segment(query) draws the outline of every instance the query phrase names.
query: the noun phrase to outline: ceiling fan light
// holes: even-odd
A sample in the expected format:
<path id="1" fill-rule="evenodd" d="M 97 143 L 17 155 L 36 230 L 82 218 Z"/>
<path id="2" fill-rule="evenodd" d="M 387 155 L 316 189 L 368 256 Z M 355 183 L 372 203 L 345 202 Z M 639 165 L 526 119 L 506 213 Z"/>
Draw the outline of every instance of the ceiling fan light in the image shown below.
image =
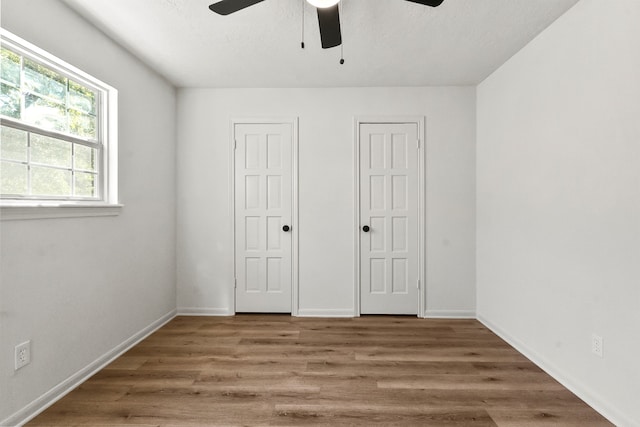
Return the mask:
<path id="1" fill-rule="evenodd" d="M 338 0 L 307 0 L 307 2 L 315 7 L 320 8 L 325 8 L 330 7 L 335 5 L 340 1 Z"/>

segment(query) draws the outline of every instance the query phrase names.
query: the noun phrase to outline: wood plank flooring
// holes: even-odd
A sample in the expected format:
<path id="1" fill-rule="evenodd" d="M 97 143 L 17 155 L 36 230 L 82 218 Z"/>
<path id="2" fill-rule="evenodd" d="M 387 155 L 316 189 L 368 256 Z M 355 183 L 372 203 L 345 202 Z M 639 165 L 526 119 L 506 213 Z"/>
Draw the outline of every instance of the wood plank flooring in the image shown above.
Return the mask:
<path id="1" fill-rule="evenodd" d="M 177 317 L 30 422 L 28 426 L 298 426 L 315 425 L 392 426 L 603 426 L 611 424 L 561 385 L 475 320 L 426 320 L 413 317 L 369 316 L 352 319 L 321 319 L 299 318 L 282 315 L 238 315 L 234 317 Z"/>

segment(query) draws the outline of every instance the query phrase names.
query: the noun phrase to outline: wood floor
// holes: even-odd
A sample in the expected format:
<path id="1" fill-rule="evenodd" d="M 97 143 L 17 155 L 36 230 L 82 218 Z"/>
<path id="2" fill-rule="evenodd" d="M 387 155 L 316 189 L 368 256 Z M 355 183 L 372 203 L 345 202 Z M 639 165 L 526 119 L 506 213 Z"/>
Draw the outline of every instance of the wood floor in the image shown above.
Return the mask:
<path id="1" fill-rule="evenodd" d="M 234 317 L 177 317 L 30 422 L 28 426 L 304 426 L 308 425 L 489 426 L 601 426 L 610 424 L 596 412 L 475 320 L 427 320 L 410 317 L 373 316 L 351 319 L 314 319 L 275 315 L 238 315 Z"/>

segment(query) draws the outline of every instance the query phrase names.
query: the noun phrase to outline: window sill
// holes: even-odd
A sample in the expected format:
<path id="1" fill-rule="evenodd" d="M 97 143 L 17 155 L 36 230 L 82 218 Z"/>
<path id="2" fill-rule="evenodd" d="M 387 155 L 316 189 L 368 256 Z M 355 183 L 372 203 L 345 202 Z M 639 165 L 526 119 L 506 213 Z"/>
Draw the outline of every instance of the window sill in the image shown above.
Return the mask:
<path id="1" fill-rule="evenodd" d="M 8 205 L 0 206 L 0 220 L 4 221 L 46 219 L 61 218 L 95 217 L 114 216 L 118 216 L 121 212 L 123 205 L 117 204 L 99 204 L 91 205 L 85 204 L 79 205 Z"/>

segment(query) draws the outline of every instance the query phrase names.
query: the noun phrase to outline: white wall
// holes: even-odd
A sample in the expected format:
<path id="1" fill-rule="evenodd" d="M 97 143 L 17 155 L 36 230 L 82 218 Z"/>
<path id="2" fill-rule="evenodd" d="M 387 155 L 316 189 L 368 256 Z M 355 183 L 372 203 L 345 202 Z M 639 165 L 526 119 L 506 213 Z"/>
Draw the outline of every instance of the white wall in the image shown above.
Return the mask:
<path id="1" fill-rule="evenodd" d="M 640 17 L 640 3 L 636 0 L 582 0 L 478 87 L 477 210 L 477 277 L 479 318 L 506 337 L 591 404 L 620 425 L 640 425 L 640 232 Z M 604 336 L 604 358 L 591 355 L 591 334 Z"/>
<path id="2" fill-rule="evenodd" d="M 180 89 L 178 96 L 178 309 L 183 312 L 228 313 L 233 311 L 233 264 L 230 195 L 230 119 L 235 118 L 274 116 L 299 117 L 299 243 L 300 313 L 347 315 L 354 313 L 354 135 L 354 117 L 364 115 L 426 115 L 427 169 L 427 307 L 431 315 L 475 315 L 475 197 L 475 90 L 471 87 L 438 88 L 246 89 Z"/>
<path id="3" fill-rule="evenodd" d="M 174 88 L 56 0 L 2 0 L 2 26 L 10 31 L 119 89 L 119 164 L 120 200 L 125 206 L 118 217 L 8 221 L 1 222 L 0 347 L 0 422 L 152 323 L 175 309 L 175 92 Z M 17 372 L 13 371 L 13 350 L 15 345 L 27 339 L 32 341 L 32 363 Z"/>

